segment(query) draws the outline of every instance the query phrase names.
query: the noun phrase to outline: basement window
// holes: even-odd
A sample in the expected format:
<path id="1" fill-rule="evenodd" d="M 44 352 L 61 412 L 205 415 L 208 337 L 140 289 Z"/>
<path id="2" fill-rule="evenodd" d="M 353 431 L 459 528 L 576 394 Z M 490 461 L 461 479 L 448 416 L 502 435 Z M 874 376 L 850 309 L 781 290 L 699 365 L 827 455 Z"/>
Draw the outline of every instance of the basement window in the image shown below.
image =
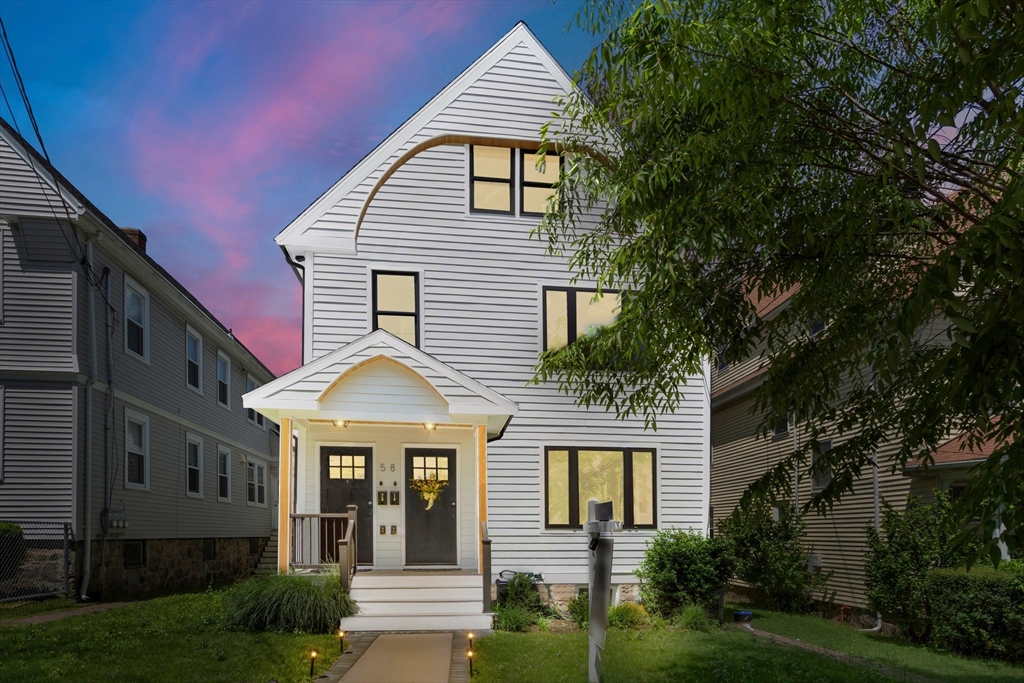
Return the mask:
<path id="1" fill-rule="evenodd" d="M 138 567 L 146 566 L 146 545 L 144 540 L 124 541 L 124 551 L 123 560 L 125 568 Z"/>

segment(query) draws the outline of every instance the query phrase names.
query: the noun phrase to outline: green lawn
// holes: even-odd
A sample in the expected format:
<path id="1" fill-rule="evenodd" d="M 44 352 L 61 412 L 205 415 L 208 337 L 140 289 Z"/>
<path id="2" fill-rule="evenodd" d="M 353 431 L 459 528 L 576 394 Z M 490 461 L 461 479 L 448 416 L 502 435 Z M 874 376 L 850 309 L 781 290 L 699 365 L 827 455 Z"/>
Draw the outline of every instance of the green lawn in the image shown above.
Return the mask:
<path id="1" fill-rule="evenodd" d="M 1024 667 L 1014 666 L 1005 663 L 970 659 L 943 653 L 886 636 L 862 632 L 852 626 L 811 616 L 790 615 L 755 609 L 753 626 L 758 629 L 823 647 L 938 680 L 953 683 L 997 683 L 1024 682 Z"/>
<path id="2" fill-rule="evenodd" d="M 35 600 L 15 601 L 0 603 L 0 622 L 19 619 L 54 612 L 74 610 L 87 606 L 87 603 L 80 603 L 73 598 L 62 598 Z"/>
<path id="3" fill-rule="evenodd" d="M 0 626 L 0 681 L 120 682 L 221 681 L 228 683 L 265 683 L 273 678 L 282 683 L 309 682 L 309 652 L 315 648 L 324 654 L 317 661 L 317 675 L 328 668 L 338 654 L 338 640 L 333 636 L 293 634 L 254 634 L 226 631 L 220 623 L 220 592 L 209 592 L 159 598 L 92 615 L 79 615 L 37 626 Z"/>
<path id="4" fill-rule="evenodd" d="M 666 629 L 639 631 L 609 631 L 603 669 L 605 683 L 681 683 L 685 682 L 800 683 L 804 682 L 867 683 L 894 680 L 864 667 L 838 661 L 795 648 L 786 647 L 728 628 L 705 634 Z M 587 637 L 585 633 L 509 633 L 497 632 L 478 641 L 475 683 L 582 683 L 587 681 Z"/>

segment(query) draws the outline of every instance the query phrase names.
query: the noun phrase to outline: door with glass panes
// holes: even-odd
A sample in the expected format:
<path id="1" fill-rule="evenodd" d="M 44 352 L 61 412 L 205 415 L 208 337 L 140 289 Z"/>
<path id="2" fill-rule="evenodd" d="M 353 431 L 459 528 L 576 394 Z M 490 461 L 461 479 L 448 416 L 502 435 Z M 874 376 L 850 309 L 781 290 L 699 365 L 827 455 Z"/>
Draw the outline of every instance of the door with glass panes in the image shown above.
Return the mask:
<path id="1" fill-rule="evenodd" d="M 372 472 L 372 447 L 360 447 L 322 446 L 320 450 L 321 470 L 321 513 L 346 513 L 348 505 L 357 505 L 357 560 L 359 564 L 373 564 L 372 480 L 369 476 Z M 324 517 L 320 523 L 320 537 L 321 563 L 337 563 L 338 542 L 344 537 L 345 527 L 338 518 Z"/>

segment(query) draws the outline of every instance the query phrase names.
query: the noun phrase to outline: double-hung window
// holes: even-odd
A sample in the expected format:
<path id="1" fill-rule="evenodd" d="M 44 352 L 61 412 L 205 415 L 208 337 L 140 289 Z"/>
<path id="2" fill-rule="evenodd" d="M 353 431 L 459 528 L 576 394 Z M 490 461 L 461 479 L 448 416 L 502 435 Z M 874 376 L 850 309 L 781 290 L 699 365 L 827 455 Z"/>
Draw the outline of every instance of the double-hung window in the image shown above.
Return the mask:
<path id="1" fill-rule="evenodd" d="M 773 427 L 773 436 L 780 437 L 778 436 L 783 436 L 789 433 L 789 425 L 788 416 L 785 416 L 775 423 Z"/>
<path id="2" fill-rule="evenodd" d="M 231 453 L 229 449 L 223 446 L 219 446 L 217 455 L 218 487 L 217 492 L 218 500 L 230 502 L 230 475 Z"/>
<path id="3" fill-rule="evenodd" d="M 189 433 L 186 439 L 186 492 L 188 496 L 197 497 L 202 497 L 203 442 L 202 439 Z"/>
<path id="4" fill-rule="evenodd" d="M 372 325 L 374 330 L 382 329 L 418 348 L 420 342 L 419 305 L 419 289 L 418 274 L 381 271 L 373 271 L 372 276 Z"/>
<path id="5" fill-rule="evenodd" d="M 247 462 L 247 502 L 250 504 L 264 506 L 266 505 L 266 468 L 264 464 L 254 461 Z"/>
<path id="6" fill-rule="evenodd" d="M 618 292 L 605 290 L 598 296 L 597 290 L 565 287 L 547 287 L 543 289 L 544 307 L 544 350 L 550 350 L 562 348 L 582 337 L 592 334 L 602 327 L 614 322 L 618 314 L 620 305 L 620 297 Z"/>
<path id="7" fill-rule="evenodd" d="M 127 351 L 143 360 L 148 362 L 149 340 L 149 293 L 131 278 L 125 277 L 124 306 L 125 347 Z"/>
<path id="8" fill-rule="evenodd" d="M 230 359 L 222 352 L 218 352 L 217 369 L 217 397 L 218 403 L 225 407 L 230 408 L 230 387 L 231 365 Z"/>
<path id="9" fill-rule="evenodd" d="M 475 212 L 514 214 L 513 197 L 514 156 L 511 148 L 472 145 L 470 149 L 470 209 Z"/>
<path id="10" fill-rule="evenodd" d="M 553 203 L 556 211 L 558 207 L 558 195 L 553 186 L 559 180 L 562 157 L 555 154 L 543 154 L 521 150 L 520 215 L 542 215 L 546 212 L 549 202 Z"/>
<path id="11" fill-rule="evenodd" d="M 126 488 L 148 488 L 149 480 L 150 426 L 149 418 L 143 415 L 125 410 L 125 450 L 124 479 Z"/>
<path id="12" fill-rule="evenodd" d="M 818 465 L 819 460 L 826 454 L 832 450 L 832 440 L 825 440 L 817 443 L 812 449 L 812 491 L 817 492 L 822 490 L 830 484 L 832 476 L 831 466 L 824 467 Z"/>
<path id="13" fill-rule="evenodd" d="M 246 409 L 247 419 L 261 427 L 264 427 L 264 416 L 251 408 Z M 252 376 L 247 374 L 246 383 L 246 391 L 251 392 L 261 385 L 255 380 Z"/>
<path id="14" fill-rule="evenodd" d="M 612 501 L 614 518 L 623 520 L 624 528 L 656 528 L 656 454 L 654 448 L 628 448 L 624 449 L 561 447 L 547 447 L 545 451 L 545 526 L 549 528 L 580 528 L 587 517 L 587 503 L 592 497 L 601 502 Z"/>
<path id="15" fill-rule="evenodd" d="M 202 336 L 190 326 L 186 326 L 186 382 L 189 387 L 201 393 L 202 393 L 202 361 L 203 347 Z"/>

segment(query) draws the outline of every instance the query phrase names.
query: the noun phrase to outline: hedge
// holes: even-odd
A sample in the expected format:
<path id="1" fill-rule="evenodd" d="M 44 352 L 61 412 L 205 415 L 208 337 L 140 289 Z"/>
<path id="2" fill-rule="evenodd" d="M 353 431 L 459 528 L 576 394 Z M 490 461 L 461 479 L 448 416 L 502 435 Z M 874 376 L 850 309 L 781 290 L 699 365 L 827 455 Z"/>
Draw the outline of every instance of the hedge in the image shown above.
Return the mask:
<path id="1" fill-rule="evenodd" d="M 997 658 L 1024 664 L 1024 569 L 1019 561 L 997 570 L 989 568 L 975 568 L 968 572 L 962 569 L 937 569 L 929 572 L 925 589 L 929 605 L 932 642 L 940 647 L 964 655 Z"/>

